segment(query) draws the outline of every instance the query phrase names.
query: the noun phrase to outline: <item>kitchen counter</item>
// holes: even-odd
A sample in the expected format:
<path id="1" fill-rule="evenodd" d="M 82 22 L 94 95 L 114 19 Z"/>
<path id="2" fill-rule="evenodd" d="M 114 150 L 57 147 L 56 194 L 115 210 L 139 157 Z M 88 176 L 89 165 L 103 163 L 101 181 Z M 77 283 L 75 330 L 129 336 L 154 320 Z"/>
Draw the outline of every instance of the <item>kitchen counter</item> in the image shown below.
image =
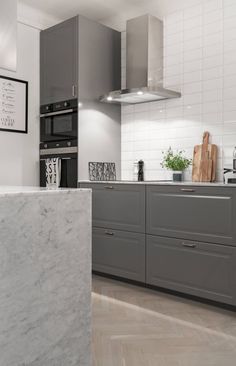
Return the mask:
<path id="1" fill-rule="evenodd" d="M 50 190 L 34 187 L 2 187 L 0 189 L 0 301 L 0 347 L 1 351 L 0 366 L 49 366 L 56 365 L 91 366 L 90 358 L 91 314 L 90 310 L 91 294 L 91 191 L 87 189 L 64 189 Z"/>
<path id="2" fill-rule="evenodd" d="M 89 183 L 116 184 L 128 184 L 149 185 L 159 185 L 164 186 L 162 185 L 173 186 L 190 186 L 217 187 L 235 187 L 236 189 L 236 184 L 225 184 L 222 182 L 208 183 L 210 182 L 204 183 L 206 182 L 198 182 L 186 181 L 182 182 L 164 181 L 145 181 L 141 182 L 135 181 L 128 181 L 122 180 L 118 181 L 93 181 L 85 180 L 83 181 L 79 181 L 78 183 Z"/>

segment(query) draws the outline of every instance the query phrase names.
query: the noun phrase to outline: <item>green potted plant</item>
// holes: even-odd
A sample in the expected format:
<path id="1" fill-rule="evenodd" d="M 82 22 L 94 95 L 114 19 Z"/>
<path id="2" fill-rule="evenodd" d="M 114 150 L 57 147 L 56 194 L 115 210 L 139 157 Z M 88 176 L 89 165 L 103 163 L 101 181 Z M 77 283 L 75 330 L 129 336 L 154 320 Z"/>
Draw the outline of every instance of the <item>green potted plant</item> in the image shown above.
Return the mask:
<path id="1" fill-rule="evenodd" d="M 185 151 L 181 150 L 177 151 L 175 155 L 171 147 L 169 147 L 169 149 L 165 152 L 163 152 L 163 160 L 161 164 L 162 167 L 173 171 L 173 181 L 182 181 L 183 171 L 187 168 L 192 164 L 192 160 L 187 158 L 183 155 Z"/>

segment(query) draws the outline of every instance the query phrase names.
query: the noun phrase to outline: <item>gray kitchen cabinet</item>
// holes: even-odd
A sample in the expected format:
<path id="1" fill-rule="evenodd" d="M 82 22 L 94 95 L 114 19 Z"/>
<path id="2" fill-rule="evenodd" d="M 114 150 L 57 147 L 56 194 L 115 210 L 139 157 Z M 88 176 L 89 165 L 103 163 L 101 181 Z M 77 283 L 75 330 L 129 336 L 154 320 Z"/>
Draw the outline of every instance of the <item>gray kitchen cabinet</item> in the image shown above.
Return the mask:
<path id="1" fill-rule="evenodd" d="M 235 267 L 236 253 L 236 248 L 228 246 L 217 245 L 156 236 L 147 235 L 146 280 L 148 284 L 158 286 L 209 299 L 232 305 L 236 305 L 236 271 Z"/>
<path id="2" fill-rule="evenodd" d="M 40 34 L 40 80 L 40 101 L 41 105 L 72 99 L 77 97 L 78 81 L 78 17 L 75 17 L 42 31 Z"/>
<path id="3" fill-rule="evenodd" d="M 117 276 L 141 282 L 145 282 L 145 234 L 127 232 L 115 230 L 98 228 L 93 228 L 92 256 L 93 270 L 108 274 Z"/>
<path id="4" fill-rule="evenodd" d="M 171 186 L 152 186 L 147 186 L 146 212 L 147 218 L 147 226 L 146 230 L 148 234 L 178 238 L 230 245 L 236 245 L 236 209 L 235 190 L 231 188 L 219 187 Z"/>
<path id="5" fill-rule="evenodd" d="M 145 233 L 145 186 L 136 184 L 115 184 L 109 183 L 105 184 L 101 183 L 84 183 L 79 185 L 82 188 L 91 188 L 93 192 L 93 226 L 98 227 L 108 228 L 134 232 Z"/>

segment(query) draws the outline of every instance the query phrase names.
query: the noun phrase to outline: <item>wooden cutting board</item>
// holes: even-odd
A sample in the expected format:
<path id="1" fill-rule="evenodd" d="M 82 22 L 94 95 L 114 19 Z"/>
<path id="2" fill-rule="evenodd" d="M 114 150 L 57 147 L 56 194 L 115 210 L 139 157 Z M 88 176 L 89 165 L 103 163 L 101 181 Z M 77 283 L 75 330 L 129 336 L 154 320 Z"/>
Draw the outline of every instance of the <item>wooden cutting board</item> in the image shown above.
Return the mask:
<path id="1" fill-rule="evenodd" d="M 194 148 L 193 160 L 192 179 L 195 182 L 214 182 L 216 179 L 216 175 L 217 153 L 217 146 L 213 144 L 209 144 L 209 139 L 210 135 L 209 132 L 204 132 L 203 137 L 203 141 L 202 145 L 196 145 Z"/>

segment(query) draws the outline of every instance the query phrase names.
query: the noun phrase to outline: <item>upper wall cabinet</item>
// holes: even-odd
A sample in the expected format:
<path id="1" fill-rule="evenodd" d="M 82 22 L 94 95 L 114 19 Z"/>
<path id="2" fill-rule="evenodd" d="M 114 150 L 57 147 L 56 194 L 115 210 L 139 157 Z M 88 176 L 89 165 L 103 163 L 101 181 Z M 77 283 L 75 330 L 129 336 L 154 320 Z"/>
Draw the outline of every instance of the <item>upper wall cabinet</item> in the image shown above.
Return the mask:
<path id="1" fill-rule="evenodd" d="M 77 84 L 78 76 L 78 17 L 75 17 L 41 32 L 40 49 L 40 65 L 41 69 L 40 78 L 41 87 L 40 96 L 40 101 L 41 105 L 76 98 L 78 86 Z"/>
<path id="2" fill-rule="evenodd" d="M 17 39 L 17 0 L 13 0 L 9 1 L 1 1 L 0 4 L 0 68 L 6 69 L 12 71 L 16 71 L 17 61 L 17 43 L 16 45 Z"/>

